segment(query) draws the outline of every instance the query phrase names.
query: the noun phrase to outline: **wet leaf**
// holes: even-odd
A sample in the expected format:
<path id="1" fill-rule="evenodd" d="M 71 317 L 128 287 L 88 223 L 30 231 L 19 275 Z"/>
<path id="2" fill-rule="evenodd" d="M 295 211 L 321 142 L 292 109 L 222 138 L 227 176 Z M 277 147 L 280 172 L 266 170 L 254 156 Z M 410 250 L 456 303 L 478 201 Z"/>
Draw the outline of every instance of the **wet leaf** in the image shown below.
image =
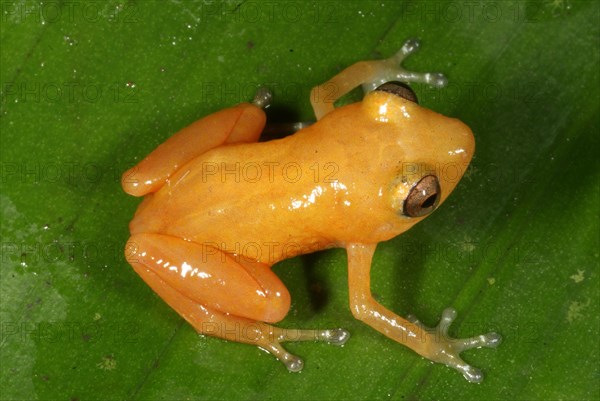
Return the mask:
<path id="1" fill-rule="evenodd" d="M 1 19 L 1 152 L 2 163 L 1 376 L 2 399 L 466 399 L 599 399 L 598 186 L 599 78 L 598 3 L 585 1 L 485 2 L 195 2 L 79 2 L 65 1 L 3 1 Z M 280 121 L 310 120 L 309 89 L 355 61 L 391 55 L 408 37 L 421 37 L 423 49 L 406 63 L 411 69 L 443 71 L 451 83 L 443 90 L 414 86 L 423 105 L 466 122 L 476 134 L 477 152 L 471 170 L 441 209 L 406 234 L 380 245 L 373 266 L 373 292 L 383 304 L 403 315 L 413 313 L 432 326 L 446 306 L 454 306 L 460 314 L 450 334 L 464 336 L 497 329 L 505 338 L 499 349 L 467 351 L 465 359 L 487 373 L 483 385 L 471 385 L 451 369 L 431 364 L 354 319 L 347 306 L 346 259 L 342 250 L 332 250 L 285 261 L 274 268 L 292 292 L 293 308 L 281 327 L 347 327 L 354 335 L 344 348 L 309 343 L 289 344 L 289 349 L 306 360 L 302 374 L 290 374 L 272 357 L 250 346 L 199 336 L 143 283 L 121 256 L 130 219 L 139 201 L 122 193 L 118 176 L 178 129 L 208 113 L 251 98 L 257 86 L 265 83 L 275 91 L 275 103 L 269 117 Z"/>

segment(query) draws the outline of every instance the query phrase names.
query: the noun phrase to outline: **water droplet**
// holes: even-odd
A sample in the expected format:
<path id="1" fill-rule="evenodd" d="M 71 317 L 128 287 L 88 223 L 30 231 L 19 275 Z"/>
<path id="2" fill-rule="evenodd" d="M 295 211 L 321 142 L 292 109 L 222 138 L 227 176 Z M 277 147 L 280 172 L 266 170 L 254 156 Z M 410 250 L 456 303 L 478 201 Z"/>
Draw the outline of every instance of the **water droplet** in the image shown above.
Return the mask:
<path id="1" fill-rule="evenodd" d="M 73 38 L 70 36 L 66 35 L 64 36 L 63 37 L 64 41 L 70 46 L 76 45 L 77 43 L 77 41 Z"/>

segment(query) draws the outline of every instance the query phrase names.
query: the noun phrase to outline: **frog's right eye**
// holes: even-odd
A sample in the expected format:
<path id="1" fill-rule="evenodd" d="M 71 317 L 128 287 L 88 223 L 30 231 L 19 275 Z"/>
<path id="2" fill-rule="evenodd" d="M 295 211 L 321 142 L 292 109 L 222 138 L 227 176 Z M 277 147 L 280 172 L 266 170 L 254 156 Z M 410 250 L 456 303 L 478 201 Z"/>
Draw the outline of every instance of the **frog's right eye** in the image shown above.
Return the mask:
<path id="1" fill-rule="evenodd" d="M 439 182 L 436 176 L 432 175 L 427 175 L 413 186 L 405 200 L 403 206 L 403 214 L 409 217 L 419 217 L 424 216 L 432 212 L 438 206 L 441 195 L 441 192 Z"/>
<path id="2" fill-rule="evenodd" d="M 387 92 L 393 94 L 402 98 L 418 104 L 418 100 L 416 95 L 412 89 L 408 85 L 404 83 L 395 81 L 391 81 L 383 84 L 376 88 L 375 91 Z"/>

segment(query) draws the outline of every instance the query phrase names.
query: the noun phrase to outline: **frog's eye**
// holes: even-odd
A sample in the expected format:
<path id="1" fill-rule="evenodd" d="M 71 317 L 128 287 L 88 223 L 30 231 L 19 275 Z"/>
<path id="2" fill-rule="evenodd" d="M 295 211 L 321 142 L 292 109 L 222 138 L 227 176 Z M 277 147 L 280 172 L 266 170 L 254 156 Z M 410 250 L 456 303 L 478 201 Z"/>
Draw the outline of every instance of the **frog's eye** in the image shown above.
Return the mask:
<path id="1" fill-rule="evenodd" d="M 376 88 L 375 90 L 389 93 L 393 94 L 410 101 L 418 104 L 418 100 L 416 95 L 410 87 L 404 83 L 395 81 L 391 81 L 383 84 Z"/>
<path id="2" fill-rule="evenodd" d="M 441 195 L 441 189 L 437 177 L 433 175 L 427 175 L 422 178 L 410 191 L 403 205 L 403 214 L 409 217 L 420 217 L 431 213 L 438 205 Z"/>

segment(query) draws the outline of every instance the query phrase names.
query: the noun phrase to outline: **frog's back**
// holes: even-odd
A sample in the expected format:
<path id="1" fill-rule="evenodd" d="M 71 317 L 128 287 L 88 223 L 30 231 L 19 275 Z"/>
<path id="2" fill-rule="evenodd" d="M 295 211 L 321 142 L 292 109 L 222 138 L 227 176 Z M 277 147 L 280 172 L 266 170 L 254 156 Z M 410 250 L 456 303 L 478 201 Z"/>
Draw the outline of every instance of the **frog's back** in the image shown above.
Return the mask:
<path id="1" fill-rule="evenodd" d="M 318 232 L 312 231 L 310 222 L 317 210 L 311 207 L 306 195 L 315 194 L 315 181 L 309 174 L 314 159 L 308 161 L 294 143 L 295 136 L 278 140 L 260 143 L 230 145 L 212 150 L 184 165 L 169 179 L 161 189 L 153 194 L 147 195 L 130 224 L 131 233 L 150 232 L 172 235 L 199 243 L 216 243 L 229 250 L 249 244 L 256 244 L 265 249 L 265 243 L 285 243 L 292 242 L 317 248 L 325 247 L 317 244 L 331 242 L 329 238 L 325 238 Z"/>

